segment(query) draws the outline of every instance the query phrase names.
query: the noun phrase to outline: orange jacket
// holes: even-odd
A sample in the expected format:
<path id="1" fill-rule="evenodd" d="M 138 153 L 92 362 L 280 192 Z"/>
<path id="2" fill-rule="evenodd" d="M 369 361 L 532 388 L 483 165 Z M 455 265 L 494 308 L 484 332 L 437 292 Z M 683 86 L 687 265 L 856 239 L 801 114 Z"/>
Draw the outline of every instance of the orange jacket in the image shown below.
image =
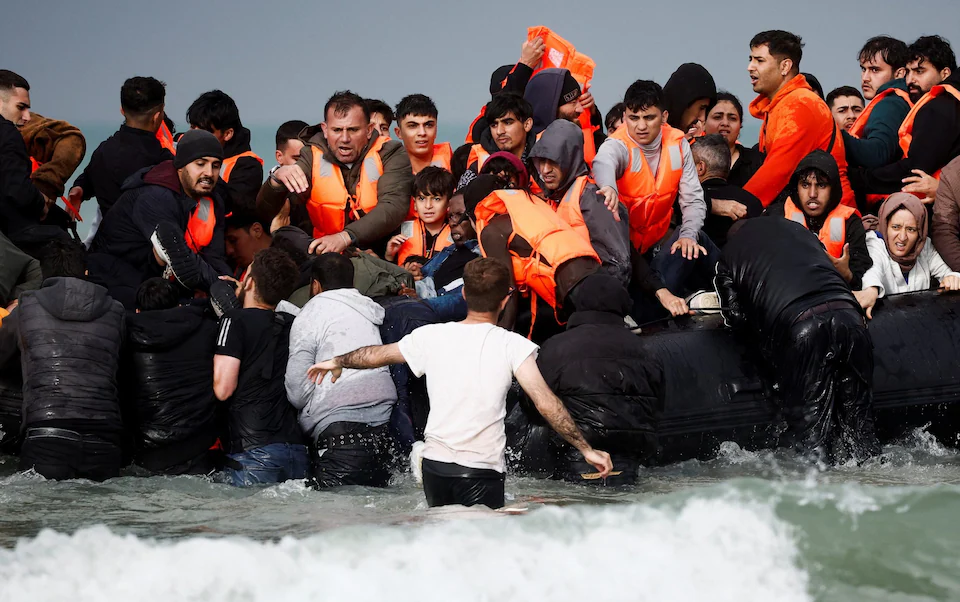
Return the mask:
<path id="1" fill-rule="evenodd" d="M 251 157 L 257 160 L 262 165 L 264 164 L 264 160 L 251 151 L 247 151 L 231 157 L 229 157 L 224 159 L 221 164 L 220 178 L 225 182 L 229 182 L 229 178 L 238 160 L 243 157 Z"/>
<path id="2" fill-rule="evenodd" d="M 197 204 L 190 217 L 184 237 L 187 245 L 190 249 L 197 253 L 210 244 L 213 236 L 216 223 L 216 219 L 213 200 L 207 197 L 203 197 Z"/>
<path id="3" fill-rule="evenodd" d="M 905 158 L 909 156 L 909 151 L 913 140 L 912 133 L 915 118 L 917 114 L 929 101 L 938 96 L 945 93 L 950 94 L 960 101 L 960 91 L 950 85 L 936 85 L 915 104 L 904 120 L 899 130 L 899 143 Z M 940 174 L 942 170 L 939 170 L 932 176 L 939 180 Z"/>
<path id="4" fill-rule="evenodd" d="M 682 144 L 684 133 L 664 123 L 661 132 L 661 153 L 656 175 L 652 173 L 644 157 L 642 149 L 629 135 L 624 124 L 609 136 L 625 143 L 630 159 L 630 166 L 616 183 L 621 202 L 629 209 L 630 235 L 632 244 L 643 253 L 660 241 L 668 232 L 682 175 Z"/>
<path id="5" fill-rule="evenodd" d="M 590 243 L 567 224 L 544 202 L 521 190 L 496 190 L 479 203 L 476 209 L 478 239 L 482 241 L 481 233 L 492 218 L 498 215 L 509 215 L 513 229 L 511 237 L 518 236 L 527 241 L 533 249 L 531 256 L 521 257 L 511 251 L 511 259 L 515 282 L 521 291 L 531 291 L 543 299 L 553 308 L 557 308 L 555 272 L 557 267 L 568 261 L 578 257 L 591 257 L 599 264 L 600 260 Z"/>
<path id="6" fill-rule="evenodd" d="M 314 238 L 342 232 L 347 223 L 345 214 L 348 210 L 353 221 L 359 219 L 362 212 L 367 213 L 377 206 L 377 183 L 383 172 L 383 164 L 379 153 L 385 143 L 389 141 L 387 137 L 379 136 L 364 158 L 355 197 L 349 194 L 339 167 L 324 158 L 322 150 L 318 147 L 313 147 L 312 175 L 310 197 L 306 206 L 314 228 Z"/>
<path id="7" fill-rule="evenodd" d="M 885 98 L 894 94 L 906 101 L 908 105 L 912 108 L 913 104 L 908 93 L 906 91 L 896 88 L 888 88 L 876 96 L 863 110 L 854 124 L 848 132 L 852 136 L 859 139 L 864 132 L 870 116 L 874 108 Z"/>
<path id="8" fill-rule="evenodd" d="M 811 152 L 818 149 L 831 152 L 839 167 L 843 193 L 841 204 L 856 207 L 855 197 L 847 176 L 847 165 L 842 136 L 839 132 L 828 106 L 812 89 L 804 76 L 798 75 L 784 85 L 771 100 L 762 94 L 750 103 L 750 114 L 763 121 L 759 142 L 759 150 L 766 154 L 763 164 L 743 188 L 758 197 L 765 207 L 772 203 L 787 186 L 799 162 Z M 831 139 L 834 145 L 830 150 Z"/>
<path id="9" fill-rule="evenodd" d="M 397 261 L 398 265 L 403 265 L 404 261 L 410 256 L 421 256 L 431 259 L 435 253 L 453 244 L 449 225 L 445 224 L 439 233 L 434 237 L 434 241 L 431 247 L 426 247 L 426 240 L 427 234 L 425 224 L 419 219 L 415 219 L 414 224 L 413 235 L 402 244 L 397 255 Z"/>
<path id="10" fill-rule="evenodd" d="M 817 235 L 829 254 L 837 259 L 843 255 L 843 248 L 846 243 L 846 220 L 856 213 L 855 209 L 841 203 L 830 212 Z M 805 214 L 788 198 L 784 205 L 784 214 L 786 218 L 799 224 L 808 229 Z"/>

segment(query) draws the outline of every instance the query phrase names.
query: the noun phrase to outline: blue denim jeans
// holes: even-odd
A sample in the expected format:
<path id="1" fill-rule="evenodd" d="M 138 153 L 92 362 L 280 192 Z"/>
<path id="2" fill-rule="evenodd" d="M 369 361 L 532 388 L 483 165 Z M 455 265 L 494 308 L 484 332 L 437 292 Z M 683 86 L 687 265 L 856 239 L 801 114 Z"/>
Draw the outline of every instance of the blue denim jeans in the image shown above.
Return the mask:
<path id="1" fill-rule="evenodd" d="M 275 443 L 252 449 L 236 454 L 229 454 L 229 458 L 242 467 L 240 468 L 226 468 L 227 477 L 232 485 L 240 487 L 273 484 L 289 480 L 306 478 L 308 473 L 309 459 L 307 447 L 299 444 Z"/>

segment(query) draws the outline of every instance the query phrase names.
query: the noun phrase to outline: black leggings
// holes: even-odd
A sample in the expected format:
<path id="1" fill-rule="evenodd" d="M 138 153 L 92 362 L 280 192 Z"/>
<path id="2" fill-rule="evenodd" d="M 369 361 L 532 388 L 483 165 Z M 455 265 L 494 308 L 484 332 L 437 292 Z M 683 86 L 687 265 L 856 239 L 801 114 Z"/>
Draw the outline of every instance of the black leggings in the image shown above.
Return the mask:
<path id="1" fill-rule="evenodd" d="M 422 462 L 423 486 L 427 502 L 430 507 L 459 504 L 464 506 L 485 505 L 492 509 L 502 508 L 504 504 L 504 474 L 494 470 L 469 468 L 449 463 L 438 462 L 424 458 Z"/>

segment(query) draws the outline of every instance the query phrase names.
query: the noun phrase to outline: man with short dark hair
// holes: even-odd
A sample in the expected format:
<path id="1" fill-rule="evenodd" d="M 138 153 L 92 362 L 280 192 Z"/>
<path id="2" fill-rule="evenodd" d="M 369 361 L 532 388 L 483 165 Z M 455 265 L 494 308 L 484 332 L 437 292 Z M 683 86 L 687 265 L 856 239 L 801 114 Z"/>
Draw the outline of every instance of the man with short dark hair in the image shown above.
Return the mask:
<path id="1" fill-rule="evenodd" d="M 395 113 L 397 124 L 393 131 L 402 142 L 410 160 L 414 176 L 427 166 L 442 167 L 450 172 L 453 153 L 450 143 L 446 142 L 440 144 L 436 144 L 438 110 L 432 99 L 422 94 L 413 94 L 405 97 L 397 104 Z"/>
<path id="2" fill-rule="evenodd" d="M 378 99 L 366 99 L 364 102 L 369 115 L 369 120 L 373 127 L 380 135 L 390 139 L 390 127 L 394 119 L 394 113 L 388 104 L 382 100 Z"/>
<path id="3" fill-rule="evenodd" d="M 622 102 L 618 102 L 608 111 L 605 117 L 604 122 L 606 129 L 607 136 L 612 135 L 614 131 L 618 129 L 622 123 L 625 106 Z"/>
<path id="4" fill-rule="evenodd" d="M 123 426 L 117 390 L 117 375 L 124 329 L 124 310 L 120 303 L 110 298 L 105 289 L 84 279 L 85 267 L 84 250 L 80 242 L 55 240 L 44 246 L 40 259 L 45 280 L 40 290 L 22 293 L 18 309 L 23 375 L 23 417 L 25 437 L 21 453 L 20 470 L 32 469 L 49 479 L 86 478 L 99 481 L 118 476 L 122 463 Z"/>
<path id="5" fill-rule="evenodd" d="M 703 229 L 714 243 L 721 249 L 726 244 L 727 233 L 736 221 L 760 216 L 763 212 L 763 206 L 758 199 L 741 188 L 728 183 L 731 159 L 729 144 L 722 134 L 711 134 L 700 138 L 691 147 L 698 174 L 704 193 L 704 199 L 709 209 Z"/>
<path id="6" fill-rule="evenodd" d="M 800 71 L 803 44 L 799 36 L 785 31 L 775 30 L 758 33 L 750 42 L 751 55 L 748 70 L 754 91 L 760 95 L 750 104 L 750 114 L 763 121 L 758 147 L 766 156 L 764 163 L 743 188 L 761 200 L 765 207 L 783 198 L 792 173 L 801 160 L 813 150 L 822 149 L 833 155 L 839 167 L 845 205 L 856 207 L 854 194 L 847 178 L 847 168 L 843 138 L 826 104 L 812 89 Z"/>
<path id="7" fill-rule="evenodd" d="M 497 328 L 496 322 L 510 295 L 511 277 L 506 267 L 496 259 L 472 260 L 465 269 L 463 294 L 468 306 L 468 317 L 460 322 L 422 326 L 393 345 L 367 346 L 316 364 L 308 372 L 308 379 L 321 383 L 329 371 L 334 382 L 342 378 L 345 369 L 370 369 L 406 362 L 417 377 L 426 374 L 430 411 L 425 431 L 422 465 L 424 492 L 429 506 L 484 504 L 491 508 L 501 508 L 504 501 L 506 395 L 514 376 L 550 425 L 568 442 L 580 451 L 587 462 L 597 470 L 596 479 L 610 475 L 612 463 L 608 454 L 594 449 L 587 442 L 563 405 L 545 383 L 536 362 L 537 346 L 519 335 Z"/>
<path id="8" fill-rule="evenodd" d="M 261 216 L 272 218 L 280 212 L 289 192 L 306 196 L 315 239 L 310 246 L 311 253 L 340 252 L 353 244 L 364 249 L 374 247 L 382 252 L 387 240 L 401 224 L 409 212 L 413 177 L 409 159 L 401 144 L 381 135 L 370 121 L 370 113 L 364 99 L 349 91 L 336 92 L 324 106 L 324 122 L 301 133 L 305 145 L 296 164 L 275 168 L 261 188 L 258 198 L 258 211 Z"/>
<path id="9" fill-rule="evenodd" d="M 226 313 L 221 320 L 214 358 L 214 393 L 217 399 L 227 403 L 228 441 L 224 442 L 228 454 L 227 475 L 234 486 L 269 484 L 306 477 L 308 469 L 308 454 L 297 422 L 296 411 L 288 400 L 284 386 L 284 375 L 287 365 L 290 331 L 295 316 L 276 310 L 277 305 L 295 290 L 300 270 L 283 250 L 271 248 L 257 253 L 245 278 L 238 285 L 238 297 L 243 307 Z"/>
<path id="10" fill-rule="evenodd" d="M 878 36 L 868 40 L 858 55 L 861 72 L 861 87 L 864 99 L 869 103 L 851 128 L 842 132 L 847 159 L 850 167 L 874 168 L 889 164 L 901 155 L 898 142 L 898 129 L 912 105 L 904 78 L 909 54 L 907 46 L 904 42 L 887 36 Z"/>
<path id="11" fill-rule="evenodd" d="M 299 411 L 299 422 L 304 435 L 315 447 L 317 454 L 313 459 L 315 485 L 322 488 L 345 485 L 386 486 L 390 477 L 387 454 L 389 447 L 387 425 L 397 398 L 397 392 L 388 370 L 384 368 L 373 371 L 349 371 L 335 383 L 317 383 L 307 377 L 307 369 L 316 362 L 351 351 L 361 346 L 382 344 L 379 326 L 384 322 L 384 308 L 354 289 L 354 267 L 349 259 L 339 254 L 324 253 L 313 260 L 311 290 L 312 298 L 303 308 L 293 324 L 290 336 L 290 349 L 285 381 L 288 398 Z"/>
<path id="12" fill-rule="evenodd" d="M 295 164 L 300 156 L 300 151 L 304 145 L 303 141 L 299 139 L 299 135 L 302 130 L 309 126 L 306 122 L 298 120 L 292 120 L 282 123 L 275 134 L 276 156 L 277 164 L 282 166 Z"/>
<path id="13" fill-rule="evenodd" d="M 226 208 L 228 213 L 236 210 L 255 211 L 257 194 L 263 181 L 263 159 L 252 152 L 250 131 L 242 125 L 237 106 L 232 98 L 220 90 L 212 90 L 203 94 L 195 100 L 187 110 L 186 118 L 192 129 L 201 129 L 213 133 L 222 145 L 224 157 L 221 166 L 220 177 L 227 185 L 228 196 Z"/>
<path id="14" fill-rule="evenodd" d="M 504 92 L 496 95 L 485 107 L 484 117 L 489 126 L 483 133 L 478 142 L 471 145 L 465 164 L 459 173 L 469 170 L 478 175 L 484 164 L 491 154 L 501 151 L 508 152 L 516 156 L 522 162 L 526 163 L 527 154 L 537 139 L 532 131 L 533 127 L 533 107 L 528 101 L 518 94 Z M 462 156 L 459 148 L 455 156 Z M 459 171 L 453 171 L 456 176 Z"/>
<path id="15" fill-rule="evenodd" d="M 830 109 L 836 124 L 843 131 L 850 131 L 864 109 L 864 99 L 858 90 L 850 86 L 842 86 L 833 90 L 827 94 L 825 101 Z"/>
<path id="16" fill-rule="evenodd" d="M 235 212 L 226 218 L 224 237 L 226 256 L 233 262 L 234 272 L 242 277 L 251 263 L 256 253 L 271 246 L 272 238 L 269 228 L 254 216 L 241 212 Z"/>

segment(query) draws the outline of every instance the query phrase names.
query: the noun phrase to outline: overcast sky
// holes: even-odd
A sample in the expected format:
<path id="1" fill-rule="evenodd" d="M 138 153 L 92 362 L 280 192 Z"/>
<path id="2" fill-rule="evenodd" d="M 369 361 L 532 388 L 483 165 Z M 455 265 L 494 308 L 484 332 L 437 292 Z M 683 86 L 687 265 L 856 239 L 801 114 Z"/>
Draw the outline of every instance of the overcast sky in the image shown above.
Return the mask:
<path id="1" fill-rule="evenodd" d="M 292 117 L 319 122 L 322 105 L 333 90 L 349 88 L 366 97 L 381 97 L 393 106 L 405 94 L 420 92 L 431 96 L 439 106 L 441 122 L 468 122 L 486 100 L 490 72 L 499 65 L 516 62 L 528 25 L 549 25 L 597 62 L 594 92 L 602 111 L 618 100 L 631 81 L 641 78 L 664 82 L 682 62 L 699 62 L 711 71 L 719 87 L 731 90 L 746 103 L 753 97 L 745 71 L 749 40 L 758 30 L 784 28 L 801 35 L 806 43 L 801 69 L 816 74 L 826 91 L 843 84 L 858 85 L 857 50 L 870 35 L 890 34 L 909 42 L 921 34 L 938 33 L 960 46 L 960 2 L 956 0 L 795 0 L 726 0 L 653 3 L 627 0 L 581 2 L 502 0 L 466 3 L 454 0 L 360 1 L 170 0 L 161 2 L 81 0 L 36 0 L 0 10 L 0 68 L 10 68 L 30 80 L 34 108 L 43 114 L 82 124 L 119 121 L 119 87 L 131 75 L 154 76 L 167 82 L 167 109 L 182 131 L 186 106 L 203 91 L 220 87 L 237 101 L 245 124 L 277 124 Z"/>

